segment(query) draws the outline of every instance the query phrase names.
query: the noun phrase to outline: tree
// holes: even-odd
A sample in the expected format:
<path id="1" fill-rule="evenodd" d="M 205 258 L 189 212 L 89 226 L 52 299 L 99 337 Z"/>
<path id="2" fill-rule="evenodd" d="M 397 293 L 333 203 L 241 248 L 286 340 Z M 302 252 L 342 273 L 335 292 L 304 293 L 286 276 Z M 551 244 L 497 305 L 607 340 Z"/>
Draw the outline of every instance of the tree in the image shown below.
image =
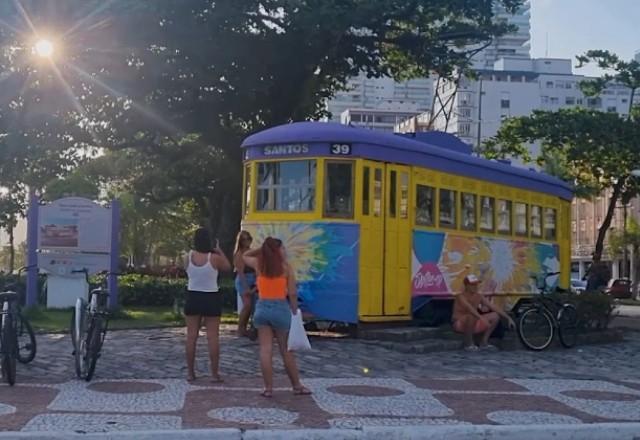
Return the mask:
<path id="1" fill-rule="evenodd" d="M 61 6 L 52 0 L 25 0 L 24 7 L 37 26 L 53 16 L 57 29 L 70 29 L 65 32 L 63 59 L 56 61 L 58 71 L 76 100 L 74 106 L 67 111 L 67 131 L 56 128 L 73 145 L 72 152 L 98 147 L 120 152 L 132 162 L 130 184 L 140 196 L 160 204 L 191 198 L 213 233 L 231 239 L 240 216 L 241 154 L 238 146 L 245 135 L 271 125 L 321 117 L 324 113 L 324 101 L 346 85 L 346 79 L 363 71 L 372 76 L 414 77 L 434 71 L 445 76 L 469 63 L 469 52 L 489 43 L 495 37 L 512 29 L 503 21 L 495 20 L 494 6 L 500 5 L 513 12 L 524 0 L 423 0 L 413 1 L 379 0 L 155 0 L 153 9 L 143 2 L 116 0 L 109 2 L 70 0 Z M 21 12 L 11 5 L 4 5 L 3 21 L 24 23 Z M 19 36 L 6 39 L 6 47 L 22 47 Z"/>
<path id="2" fill-rule="evenodd" d="M 640 168 L 640 121 L 638 109 L 631 102 L 628 115 L 624 116 L 610 112 L 603 112 L 579 108 L 563 109 L 554 112 L 536 111 L 530 116 L 509 119 L 502 126 L 495 137 L 486 142 L 482 149 L 483 154 L 489 158 L 519 156 L 528 161 L 533 160 L 525 144 L 538 141 L 542 142 L 542 155 L 537 159 L 539 164 L 545 165 L 545 159 L 551 158 L 561 162 L 551 166 L 563 173 L 565 178 L 575 183 L 578 195 L 610 192 L 608 208 L 598 232 L 593 258 L 594 263 L 601 260 L 606 234 L 610 226 L 618 201 L 628 204 L 631 199 L 640 193 L 640 183 L 631 175 L 632 171 Z M 624 62 L 605 51 L 592 51 L 578 58 L 581 65 L 589 61 L 596 61 L 601 68 L 610 69 L 614 72 L 597 79 L 584 81 L 580 86 L 588 96 L 601 93 L 607 85 L 614 83 L 621 84 L 630 89 L 632 99 L 640 85 L 640 64 L 634 61 Z"/>
<path id="3" fill-rule="evenodd" d="M 640 279 L 640 261 L 637 260 L 640 258 L 640 224 L 634 217 L 630 217 L 627 221 L 627 223 L 622 231 L 616 231 L 612 229 L 609 234 L 608 242 L 611 252 L 615 255 L 620 255 L 625 254 L 627 249 L 631 248 L 636 257 L 635 264 L 631 269 L 634 273 L 634 285 L 632 286 L 632 290 L 637 296 L 638 290 L 638 283 Z"/>

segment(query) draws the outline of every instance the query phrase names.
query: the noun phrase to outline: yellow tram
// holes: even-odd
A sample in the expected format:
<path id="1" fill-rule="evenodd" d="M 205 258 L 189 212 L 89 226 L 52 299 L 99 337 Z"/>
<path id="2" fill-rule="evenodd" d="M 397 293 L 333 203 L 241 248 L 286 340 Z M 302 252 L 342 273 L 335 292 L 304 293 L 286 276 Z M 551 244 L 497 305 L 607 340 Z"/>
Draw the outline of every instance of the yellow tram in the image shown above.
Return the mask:
<path id="1" fill-rule="evenodd" d="M 472 156 L 470 147 L 451 135 L 437 132 L 417 134 L 412 138 L 329 123 L 303 122 L 271 128 L 248 137 L 244 143 L 244 203 L 243 228 L 251 232 L 259 244 L 267 235 L 282 239 L 296 271 L 303 310 L 317 319 L 355 323 L 411 320 L 414 312 L 433 299 L 449 299 L 462 289 L 462 280 L 467 273 L 474 273 L 482 280 L 481 291 L 505 300 L 512 305 L 519 297 L 537 292 L 532 274 L 561 271 L 561 277 L 551 281 L 567 289 L 570 275 L 570 205 L 573 193 L 567 184 L 548 175 Z"/>

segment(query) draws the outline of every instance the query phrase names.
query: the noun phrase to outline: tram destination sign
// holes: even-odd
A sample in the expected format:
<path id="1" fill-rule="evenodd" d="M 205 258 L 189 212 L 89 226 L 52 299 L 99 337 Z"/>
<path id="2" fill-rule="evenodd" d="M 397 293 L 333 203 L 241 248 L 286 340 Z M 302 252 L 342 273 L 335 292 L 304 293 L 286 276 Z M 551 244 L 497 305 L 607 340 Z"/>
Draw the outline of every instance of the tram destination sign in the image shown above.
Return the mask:
<path id="1" fill-rule="evenodd" d="M 334 143 L 336 144 L 331 144 L 330 149 L 331 156 L 332 155 L 351 155 L 352 149 L 350 144 L 338 143 Z"/>
<path id="2" fill-rule="evenodd" d="M 309 146 L 306 144 L 287 144 L 285 145 L 275 145 L 265 146 L 263 149 L 263 154 L 266 156 L 279 156 L 298 155 L 309 154 Z"/>

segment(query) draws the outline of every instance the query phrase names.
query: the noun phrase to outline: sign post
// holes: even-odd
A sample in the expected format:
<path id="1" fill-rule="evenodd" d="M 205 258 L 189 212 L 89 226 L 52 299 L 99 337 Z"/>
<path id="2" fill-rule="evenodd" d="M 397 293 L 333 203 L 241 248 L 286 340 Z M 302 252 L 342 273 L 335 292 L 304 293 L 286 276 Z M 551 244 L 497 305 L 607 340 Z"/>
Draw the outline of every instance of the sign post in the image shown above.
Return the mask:
<path id="1" fill-rule="evenodd" d="M 37 305 L 38 285 L 37 249 L 38 243 L 38 230 L 39 200 L 32 190 L 30 190 L 29 199 L 29 206 L 27 216 L 28 221 L 27 232 L 27 286 L 26 306 L 29 307 Z"/>

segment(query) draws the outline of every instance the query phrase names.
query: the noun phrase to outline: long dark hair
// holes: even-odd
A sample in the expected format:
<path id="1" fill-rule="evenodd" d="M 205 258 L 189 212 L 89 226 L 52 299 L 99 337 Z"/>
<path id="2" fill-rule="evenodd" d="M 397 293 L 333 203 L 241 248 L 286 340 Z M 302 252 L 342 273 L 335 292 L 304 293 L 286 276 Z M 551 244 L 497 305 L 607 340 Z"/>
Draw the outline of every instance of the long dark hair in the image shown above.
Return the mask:
<path id="1" fill-rule="evenodd" d="M 198 252 L 203 253 L 208 253 L 212 251 L 212 241 L 211 236 L 207 228 L 201 227 L 196 230 L 194 234 L 193 245 L 193 249 Z"/>
<path id="2" fill-rule="evenodd" d="M 261 274 L 269 278 L 275 278 L 284 275 L 284 260 L 280 251 L 282 244 L 281 240 L 271 237 L 267 237 L 262 246 L 260 254 L 258 259 L 259 263 L 259 270 Z"/>

